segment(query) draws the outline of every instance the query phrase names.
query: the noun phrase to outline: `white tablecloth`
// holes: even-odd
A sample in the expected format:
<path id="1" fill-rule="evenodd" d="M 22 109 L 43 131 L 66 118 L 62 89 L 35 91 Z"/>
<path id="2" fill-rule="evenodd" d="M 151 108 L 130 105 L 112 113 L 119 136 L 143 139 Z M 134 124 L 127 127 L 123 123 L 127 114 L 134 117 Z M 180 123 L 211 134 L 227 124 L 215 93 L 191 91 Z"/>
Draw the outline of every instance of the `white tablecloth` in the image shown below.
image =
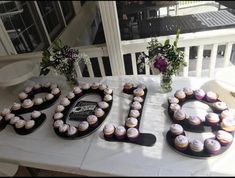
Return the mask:
<path id="1" fill-rule="evenodd" d="M 113 76 L 101 78 L 100 82 L 108 85 L 114 91 L 113 106 L 103 125 L 94 134 L 79 140 L 65 140 L 57 136 L 54 132 L 52 126 L 52 116 L 55 106 L 49 109 L 45 110 L 48 118 L 44 124 L 34 133 L 24 136 L 17 135 L 11 127 L 9 126 L 0 133 L 0 160 L 38 168 L 48 169 L 87 175 L 100 175 L 149 176 L 166 176 L 170 175 L 174 176 L 185 175 L 193 176 L 204 175 L 235 175 L 235 170 L 233 166 L 235 163 L 235 148 L 234 144 L 222 155 L 207 159 L 200 159 L 190 158 L 177 153 L 169 147 L 165 139 L 166 133 L 172 123 L 168 117 L 166 110 L 168 96 L 173 95 L 176 90 L 187 86 L 196 89 L 201 87 L 207 91 L 212 90 L 216 92 L 220 95 L 220 99 L 226 102 L 233 112 L 235 108 L 233 104 L 235 99 L 229 93 L 219 88 L 216 83 L 208 79 L 196 78 L 175 78 L 173 82 L 173 89 L 171 93 L 164 94 L 158 92 L 159 88 L 159 80 L 158 76 Z M 141 121 L 140 130 L 142 132 L 151 133 L 155 135 L 157 139 L 156 143 L 151 147 L 141 146 L 128 143 L 112 142 L 108 142 L 102 139 L 101 135 L 103 127 L 106 123 L 113 123 L 116 125 L 123 124 L 128 112 L 131 100 L 131 96 L 122 93 L 123 84 L 129 81 L 139 83 L 144 83 L 148 88 L 148 92 Z M 16 98 L 18 93 L 26 86 L 39 80 L 49 81 L 49 78 L 33 79 L 15 87 L 0 91 L 1 102 L 0 109 L 10 105 Z M 60 85 L 62 85 L 62 95 L 66 95 L 69 89 L 62 80 L 55 80 Z M 190 137 L 195 137 L 202 139 L 206 136 L 203 134 L 188 133 Z M 202 113 L 194 107 L 194 109 L 189 107 L 190 111 L 197 113 Z M 93 79 L 84 78 L 81 80 L 91 82 Z"/>

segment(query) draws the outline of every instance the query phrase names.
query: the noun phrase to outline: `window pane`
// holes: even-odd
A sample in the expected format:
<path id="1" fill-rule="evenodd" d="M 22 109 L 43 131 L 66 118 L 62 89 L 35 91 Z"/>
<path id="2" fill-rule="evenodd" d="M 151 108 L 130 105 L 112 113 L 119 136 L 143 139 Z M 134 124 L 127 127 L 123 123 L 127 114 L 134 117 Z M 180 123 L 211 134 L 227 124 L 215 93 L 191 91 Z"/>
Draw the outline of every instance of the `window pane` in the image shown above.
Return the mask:
<path id="1" fill-rule="evenodd" d="M 39 34 L 39 30 L 36 25 L 31 13 L 29 9 L 30 9 L 29 4 L 24 1 L 10 1 L 12 2 L 7 2 L 0 4 L 1 13 L 5 13 L 7 14 L 1 16 L 4 26 L 17 52 L 17 53 L 21 53 L 30 52 L 43 49 L 45 46 L 41 37 Z"/>
<path id="2" fill-rule="evenodd" d="M 62 31 L 63 27 L 60 20 L 59 21 L 58 13 L 56 9 L 55 3 L 57 3 L 58 2 L 48 1 L 37 1 L 38 5 L 42 15 L 45 25 L 52 40 L 54 40 L 57 35 Z"/>
<path id="3" fill-rule="evenodd" d="M 67 24 L 68 24 L 70 20 L 74 17 L 75 13 L 74 15 L 74 10 L 73 6 L 72 1 L 60 1 L 60 3 L 63 13 L 64 16 Z"/>

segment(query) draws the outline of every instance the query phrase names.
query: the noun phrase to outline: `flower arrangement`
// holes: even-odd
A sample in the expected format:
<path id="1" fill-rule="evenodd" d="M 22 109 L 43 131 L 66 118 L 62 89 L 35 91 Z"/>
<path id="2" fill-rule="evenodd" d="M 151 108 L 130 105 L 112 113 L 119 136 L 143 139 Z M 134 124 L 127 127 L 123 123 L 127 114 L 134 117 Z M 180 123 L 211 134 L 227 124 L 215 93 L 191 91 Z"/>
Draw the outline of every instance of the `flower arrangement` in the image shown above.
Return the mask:
<path id="1" fill-rule="evenodd" d="M 161 86 L 163 90 L 167 91 L 171 91 L 172 76 L 177 74 L 181 71 L 183 67 L 187 65 L 187 64 L 184 59 L 184 53 L 179 49 L 177 47 L 179 36 L 180 31 L 178 30 L 176 34 L 176 38 L 172 45 L 171 43 L 170 45 L 170 41 L 168 38 L 162 45 L 156 38 L 152 38 L 150 42 L 148 44 L 149 46 L 147 47 L 149 54 L 148 56 L 144 53 L 141 54 L 137 62 L 139 64 L 141 63 L 143 58 L 148 58 L 147 64 L 150 65 L 153 74 L 161 74 Z M 139 65 L 139 70 L 140 72 L 144 69 L 144 64 L 142 62 L 142 65 Z"/>
<path id="2" fill-rule="evenodd" d="M 89 64 L 88 59 L 90 58 L 85 54 L 83 54 L 79 53 L 79 51 L 68 46 L 63 44 L 61 40 L 57 40 L 52 44 L 51 48 L 44 51 L 43 50 L 43 55 L 42 60 L 40 64 L 41 68 L 40 75 L 47 75 L 50 71 L 50 69 L 54 69 L 60 74 L 64 75 L 69 83 L 73 85 L 77 84 L 77 74 L 74 66 L 75 62 L 87 64 Z"/>

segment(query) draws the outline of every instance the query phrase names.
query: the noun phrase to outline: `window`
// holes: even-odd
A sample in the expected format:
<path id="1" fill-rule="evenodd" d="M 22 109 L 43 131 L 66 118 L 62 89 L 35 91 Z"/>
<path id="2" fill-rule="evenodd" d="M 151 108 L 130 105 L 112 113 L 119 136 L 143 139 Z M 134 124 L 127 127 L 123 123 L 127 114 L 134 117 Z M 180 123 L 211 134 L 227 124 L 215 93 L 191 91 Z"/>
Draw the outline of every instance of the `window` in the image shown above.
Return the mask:
<path id="1" fill-rule="evenodd" d="M 63 14 L 67 24 L 69 23 L 74 16 L 75 15 L 73 6 L 72 1 L 59 1 L 62 9 Z"/>
<path id="2" fill-rule="evenodd" d="M 0 7 L 1 19 L 10 38 L 18 54 L 19 53 L 24 53 L 42 49 L 45 47 L 45 43 L 43 41 L 36 23 L 31 14 L 29 4 L 25 1 L 3 1 L 0 5 Z"/>
<path id="3" fill-rule="evenodd" d="M 62 19 L 61 21 L 59 11 L 56 5 L 57 2 L 55 1 L 39 1 L 37 2 L 40 10 L 46 27 L 48 32 L 51 39 L 52 40 L 54 40 L 62 30 L 64 25 Z"/>

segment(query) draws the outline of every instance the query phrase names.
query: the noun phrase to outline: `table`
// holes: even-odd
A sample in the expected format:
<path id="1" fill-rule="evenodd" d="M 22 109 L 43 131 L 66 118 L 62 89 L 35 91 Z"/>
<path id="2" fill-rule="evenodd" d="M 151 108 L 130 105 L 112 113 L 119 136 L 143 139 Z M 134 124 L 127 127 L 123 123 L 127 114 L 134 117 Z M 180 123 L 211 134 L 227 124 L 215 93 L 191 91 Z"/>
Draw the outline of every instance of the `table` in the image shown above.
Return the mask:
<path id="1" fill-rule="evenodd" d="M 44 124 L 40 128 L 30 135 L 24 136 L 17 135 L 10 126 L 0 133 L 0 161 L 15 163 L 25 166 L 74 173 L 91 176 L 99 176 L 103 175 L 122 176 L 167 176 L 171 175 L 175 176 L 184 175 L 192 176 L 205 175 L 211 176 L 214 175 L 234 175 L 235 173 L 233 166 L 235 162 L 235 149 L 234 141 L 229 150 L 222 155 L 205 160 L 190 158 L 174 152 L 168 145 L 165 140 L 165 136 L 172 122 L 170 121 L 166 112 L 167 102 L 167 98 L 177 90 L 189 85 L 194 89 L 201 87 L 207 91 L 212 89 L 220 95 L 220 99 L 226 102 L 234 113 L 235 107 L 228 102 L 235 100 L 231 95 L 226 95 L 226 90 L 222 90 L 216 82 L 207 78 L 190 78 L 176 77 L 173 81 L 173 91 L 169 93 L 165 94 L 158 92 L 159 84 L 159 76 L 138 75 L 140 76 L 117 76 L 98 78 L 82 78 L 82 80 L 87 82 L 96 81 L 109 85 L 113 89 L 114 95 L 114 100 L 112 108 L 103 125 L 93 134 L 80 140 L 64 140 L 56 135 L 53 130 L 51 117 L 55 107 L 45 110 L 47 114 L 48 118 Z M 131 97 L 121 92 L 123 84 L 129 81 L 139 83 L 144 83 L 148 88 L 148 92 L 142 116 L 142 122 L 140 126 L 140 131 L 154 134 L 157 138 L 155 145 L 151 147 L 140 146 L 128 143 L 108 142 L 101 138 L 101 134 L 103 127 L 106 123 L 123 124 L 129 108 L 128 106 L 131 101 Z M 15 87 L 5 90 L 1 89 L 0 93 L 1 101 L 0 109 L 8 106 L 16 99 L 17 93 L 30 83 L 38 81 L 49 81 L 49 78 L 35 78 Z M 61 80 L 50 78 L 55 81 L 62 87 L 62 95 L 66 95 L 69 90 L 68 86 Z"/>

